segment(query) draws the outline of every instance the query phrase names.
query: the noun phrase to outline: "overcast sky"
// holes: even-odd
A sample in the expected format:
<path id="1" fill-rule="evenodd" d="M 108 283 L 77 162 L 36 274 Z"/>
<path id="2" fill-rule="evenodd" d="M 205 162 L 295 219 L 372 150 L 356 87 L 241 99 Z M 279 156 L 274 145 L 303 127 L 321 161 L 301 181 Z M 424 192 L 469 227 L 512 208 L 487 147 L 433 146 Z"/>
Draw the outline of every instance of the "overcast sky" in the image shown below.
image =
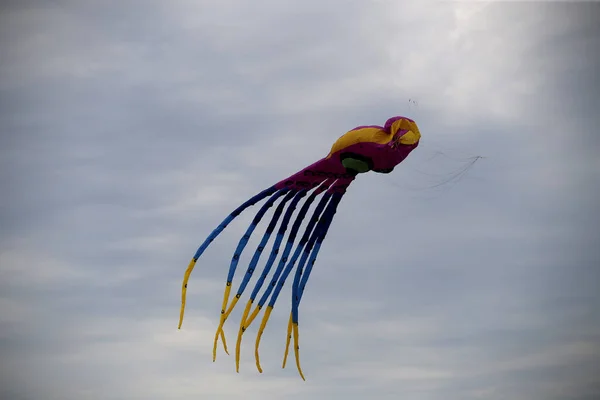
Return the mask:
<path id="1" fill-rule="evenodd" d="M 354 399 L 469 400 L 473 399 L 588 400 L 600 398 L 600 335 L 599 90 L 600 8 L 597 3 L 520 2 L 516 3 L 338 0 L 262 1 L 15 1 L 2 1 L 0 18 L 0 398 L 17 400 L 204 399 Z M 255 325 L 244 336 L 240 373 L 236 375 L 234 357 L 219 351 L 215 364 L 211 354 L 226 275 L 233 250 L 257 209 L 250 209 L 228 228 L 200 259 L 189 284 L 186 320 L 178 332 L 181 279 L 188 262 L 204 239 L 228 213 L 252 195 L 326 155 L 335 139 L 357 125 L 381 124 L 396 114 L 416 119 L 422 134 L 421 145 L 391 175 L 363 174 L 353 183 L 338 210 L 307 287 L 300 311 L 301 359 L 307 382 L 300 380 L 293 362 L 281 369 L 290 304 L 289 285 L 280 298 L 261 342 L 262 375 L 254 368 Z M 224 328 L 232 347 L 246 294 Z M 263 231 L 258 228 L 238 267 L 244 270 Z M 453 179 L 476 156 L 484 156 L 458 179 Z"/>

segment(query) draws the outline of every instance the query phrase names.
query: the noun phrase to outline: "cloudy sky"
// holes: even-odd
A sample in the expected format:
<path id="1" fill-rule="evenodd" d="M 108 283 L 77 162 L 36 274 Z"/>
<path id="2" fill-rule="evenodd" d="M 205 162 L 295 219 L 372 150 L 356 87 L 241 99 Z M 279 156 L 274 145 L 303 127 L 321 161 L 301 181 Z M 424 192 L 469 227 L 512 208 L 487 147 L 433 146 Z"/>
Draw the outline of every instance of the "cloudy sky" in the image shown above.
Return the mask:
<path id="1" fill-rule="evenodd" d="M 104 1 L 2 1 L 0 5 L 0 398 L 20 400 L 198 399 L 469 399 L 588 400 L 600 398 L 600 279 L 598 118 L 599 88 L 600 8 L 597 3 L 520 2 L 516 3 L 339 0 L 335 1 L 148 0 Z M 405 114 L 417 120 L 423 136 L 421 146 L 391 175 L 366 174 L 353 183 L 339 209 L 306 290 L 300 313 L 301 358 L 307 381 L 301 381 L 293 363 L 281 370 L 289 306 L 289 287 L 280 298 L 261 342 L 262 375 L 254 367 L 254 325 L 243 338 L 241 372 L 236 375 L 234 358 L 219 351 L 216 363 L 210 360 L 225 279 L 233 250 L 256 209 L 251 209 L 234 222 L 204 254 L 191 278 L 183 330 L 177 331 L 181 280 L 187 263 L 205 237 L 237 204 L 327 154 L 333 141 L 356 125 L 384 123 L 388 117 Z M 241 306 L 224 327 L 230 343 L 234 343 Z M 259 228 L 240 264 L 244 269 L 262 232 Z M 461 174 L 474 156 L 485 156 Z"/>

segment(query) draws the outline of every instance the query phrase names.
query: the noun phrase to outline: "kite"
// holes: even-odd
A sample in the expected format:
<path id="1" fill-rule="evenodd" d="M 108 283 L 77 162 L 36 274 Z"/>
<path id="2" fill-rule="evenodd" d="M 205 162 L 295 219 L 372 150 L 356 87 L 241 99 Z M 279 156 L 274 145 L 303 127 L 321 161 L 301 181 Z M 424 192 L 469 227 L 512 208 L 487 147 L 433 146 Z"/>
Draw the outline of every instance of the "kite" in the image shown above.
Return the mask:
<path id="1" fill-rule="evenodd" d="M 231 260 L 225 288 L 219 325 L 215 334 L 213 350 L 213 361 L 215 361 L 218 341 L 220 336 L 226 353 L 229 354 L 223 329 L 225 322 L 245 290 L 257 268 L 259 260 L 277 226 L 279 219 L 283 215 L 268 258 L 246 304 L 240 323 L 236 345 L 236 371 L 239 372 L 240 348 L 243 334 L 255 319 L 262 308 L 267 304 L 255 342 L 255 360 L 258 371 L 262 373 L 258 351 L 262 334 L 284 284 L 294 269 L 292 288 L 292 302 L 282 368 L 285 368 L 290 344 L 293 337 L 296 365 L 300 376 L 305 379 L 300 365 L 299 352 L 299 306 L 309 277 L 338 206 L 348 187 L 358 175 L 372 171 L 378 173 L 389 173 L 418 146 L 421 135 L 415 121 L 406 117 L 398 116 L 388 119 L 384 125 L 359 126 L 345 133 L 333 145 L 327 156 L 250 198 L 227 216 L 207 238 L 194 255 L 185 272 L 182 287 L 182 300 L 178 330 L 182 325 L 189 277 L 198 259 L 219 234 L 238 216 L 246 209 L 268 198 L 259 210 L 239 242 Z M 234 276 L 240 257 L 252 234 L 265 214 L 281 198 L 257 247 L 234 297 L 229 301 Z M 283 239 L 291 221 L 291 228 L 275 270 L 263 294 L 257 297 L 280 253 Z M 298 231 L 311 206 L 320 195 L 319 200 L 306 226 L 303 234 L 294 248 Z M 294 220 L 292 216 L 302 199 L 308 196 L 300 208 Z M 258 297 L 258 302 L 252 311 L 253 304 Z"/>

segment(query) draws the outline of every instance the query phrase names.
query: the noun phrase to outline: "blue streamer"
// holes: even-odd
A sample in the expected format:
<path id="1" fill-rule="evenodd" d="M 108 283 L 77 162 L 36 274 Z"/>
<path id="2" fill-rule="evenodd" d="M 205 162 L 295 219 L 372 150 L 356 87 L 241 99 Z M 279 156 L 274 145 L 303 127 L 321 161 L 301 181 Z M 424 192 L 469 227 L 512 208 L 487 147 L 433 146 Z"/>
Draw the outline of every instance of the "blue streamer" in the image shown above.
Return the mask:
<path id="1" fill-rule="evenodd" d="M 270 223 L 266 230 L 264 235 L 255 252 L 252 258 L 245 275 L 238 289 L 236 296 L 240 297 L 248 284 L 259 260 L 263 250 L 267 243 L 282 212 L 284 202 L 282 202 L 276 210 Z M 282 221 L 283 232 L 281 237 L 285 231 L 298 202 L 307 194 L 308 190 L 304 189 L 296 193 L 296 194 L 292 201 L 289 205 Z"/>
<path id="2" fill-rule="evenodd" d="M 295 264 L 305 244 L 312 247 L 311 243 L 314 242 L 313 237 L 319 234 L 319 223 L 312 232 L 309 241 L 301 240 L 294 253 L 292 258 L 279 278 L 275 285 L 275 276 L 270 288 L 275 288 L 269 302 L 269 307 L 273 307 L 283 287 L 288 276 Z M 313 218 L 311 220 L 313 227 L 317 221 L 321 223 L 324 218 L 326 218 L 327 210 L 323 212 L 320 222 L 313 214 Z M 328 203 L 326 208 L 330 207 L 332 195 L 324 197 L 319 205 L 325 206 L 325 202 L 323 200 L 327 199 Z M 306 247 L 300 262 L 305 262 L 306 254 Z M 310 233 L 307 229 L 303 238 L 302 239 L 308 238 Z"/>
<path id="3" fill-rule="evenodd" d="M 258 307 L 261 308 L 267 300 L 274 288 L 275 288 L 280 275 L 284 267 L 293 246 L 293 242 L 288 241 L 279 263 L 270 283 L 258 303 Z M 297 246 L 294 256 L 297 258 L 298 249 L 301 249 L 308 240 L 310 234 L 319 217 L 328 201 L 331 196 L 329 193 L 325 193 L 317 205 L 301 239 Z"/>
<path id="4" fill-rule="evenodd" d="M 230 266 L 227 279 L 228 286 L 232 282 L 239 259 L 253 232 L 260 221 L 269 208 L 273 206 L 274 202 L 283 195 L 286 194 L 281 203 L 285 204 L 288 200 L 292 198 L 295 192 L 285 188 L 274 194 L 263 206 L 257 213 L 252 222 L 240 240 L 231 260 Z"/>
<path id="5" fill-rule="evenodd" d="M 303 255 L 303 260 L 306 261 L 306 257 L 313 246 L 306 269 L 304 273 L 302 271 L 305 264 L 301 262 L 298 267 L 295 276 L 294 282 L 292 288 L 292 322 L 298 324 L 298 309 L 306 283 L 310 275 L 323 241 L 332 222 L 338 206 L 344 194 L 335 194 L 326 211 L 325 211 L 317 233 L 314 236 L 313 242 L 307 246 Z"/>
<path id="6" fill-rule="evenodd" d="M 196 262 L 202 254 L 212 242 L 228 225 L 232 221 L 243 212 L 247 208 L 254 205 L 269 196 L 278 191 L 275 185 L 262 191 L 245 202 L 233 211 L 215 228 L 198 249 L 193 258 Z"/>

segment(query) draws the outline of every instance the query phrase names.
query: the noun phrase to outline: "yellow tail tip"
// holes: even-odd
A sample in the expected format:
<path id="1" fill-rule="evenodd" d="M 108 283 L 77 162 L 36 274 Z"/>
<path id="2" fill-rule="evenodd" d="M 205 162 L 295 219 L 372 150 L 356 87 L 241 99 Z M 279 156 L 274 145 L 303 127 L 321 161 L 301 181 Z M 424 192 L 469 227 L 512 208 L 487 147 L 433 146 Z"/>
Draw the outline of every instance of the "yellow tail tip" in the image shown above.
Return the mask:
<path id="1" fill-rule="evenodd" d="M 259 347 L 262 335 L 266 327 L 268 320 L 273 309 L 273 307 L 272 306 L 268 306 L 264 313 L 263 318 L 260 325 L 255 344 L 255 355 L 256 365 L 260 373 L 261 372 L 262 374 L 262 370 L 260 366 L 259 355 Z"/>
<path id="2" fill-rule="evenodd" d="M 223 329 L 221 329 L 220 333 L 222 342 L 223 344 L 224 350 L 227 355 L 229 355 L 228 349 L 225 336 Z"/>
<path id="3" fill-rule="evenodd" d="M 299 351 L 299 338 L 298 325 L 297 323 L 293 323 L 294 349 L 297 369 L 300 375 L 305 382 L 305 378 L 301 368 L 300 362 Z"/>
<path id="4" fill-rule="evenodd" d="M 258 371 L 261 373 L 263 372 L 260 363 L 260 358 L 258 352 L 258 347 L 256 347 L 255 350 L 255 363 Z"/>
<path id="5" fill-rule="evenodd" d="M 289 318 L 287 334 L 286 343 L 283 361 L 282 364 L 282 369 L 284 369 L 286 365 L 289 349 L 290 342 L 292 337 L 292 324 L 293 322 L 292 317 L 292 313 L 290 313 L 290 317 Z"/>
<path id="6" fill-rule="evenodd" d="M 192 258 L 185 271 L 183 280 L 182 284 L 181 301 L 179 324 L 178 329 L 181 327 L 184 317 L 186 302 L 187 289 L 189 278 L 194 267 L 196 263 L 196 259 Z"/>

